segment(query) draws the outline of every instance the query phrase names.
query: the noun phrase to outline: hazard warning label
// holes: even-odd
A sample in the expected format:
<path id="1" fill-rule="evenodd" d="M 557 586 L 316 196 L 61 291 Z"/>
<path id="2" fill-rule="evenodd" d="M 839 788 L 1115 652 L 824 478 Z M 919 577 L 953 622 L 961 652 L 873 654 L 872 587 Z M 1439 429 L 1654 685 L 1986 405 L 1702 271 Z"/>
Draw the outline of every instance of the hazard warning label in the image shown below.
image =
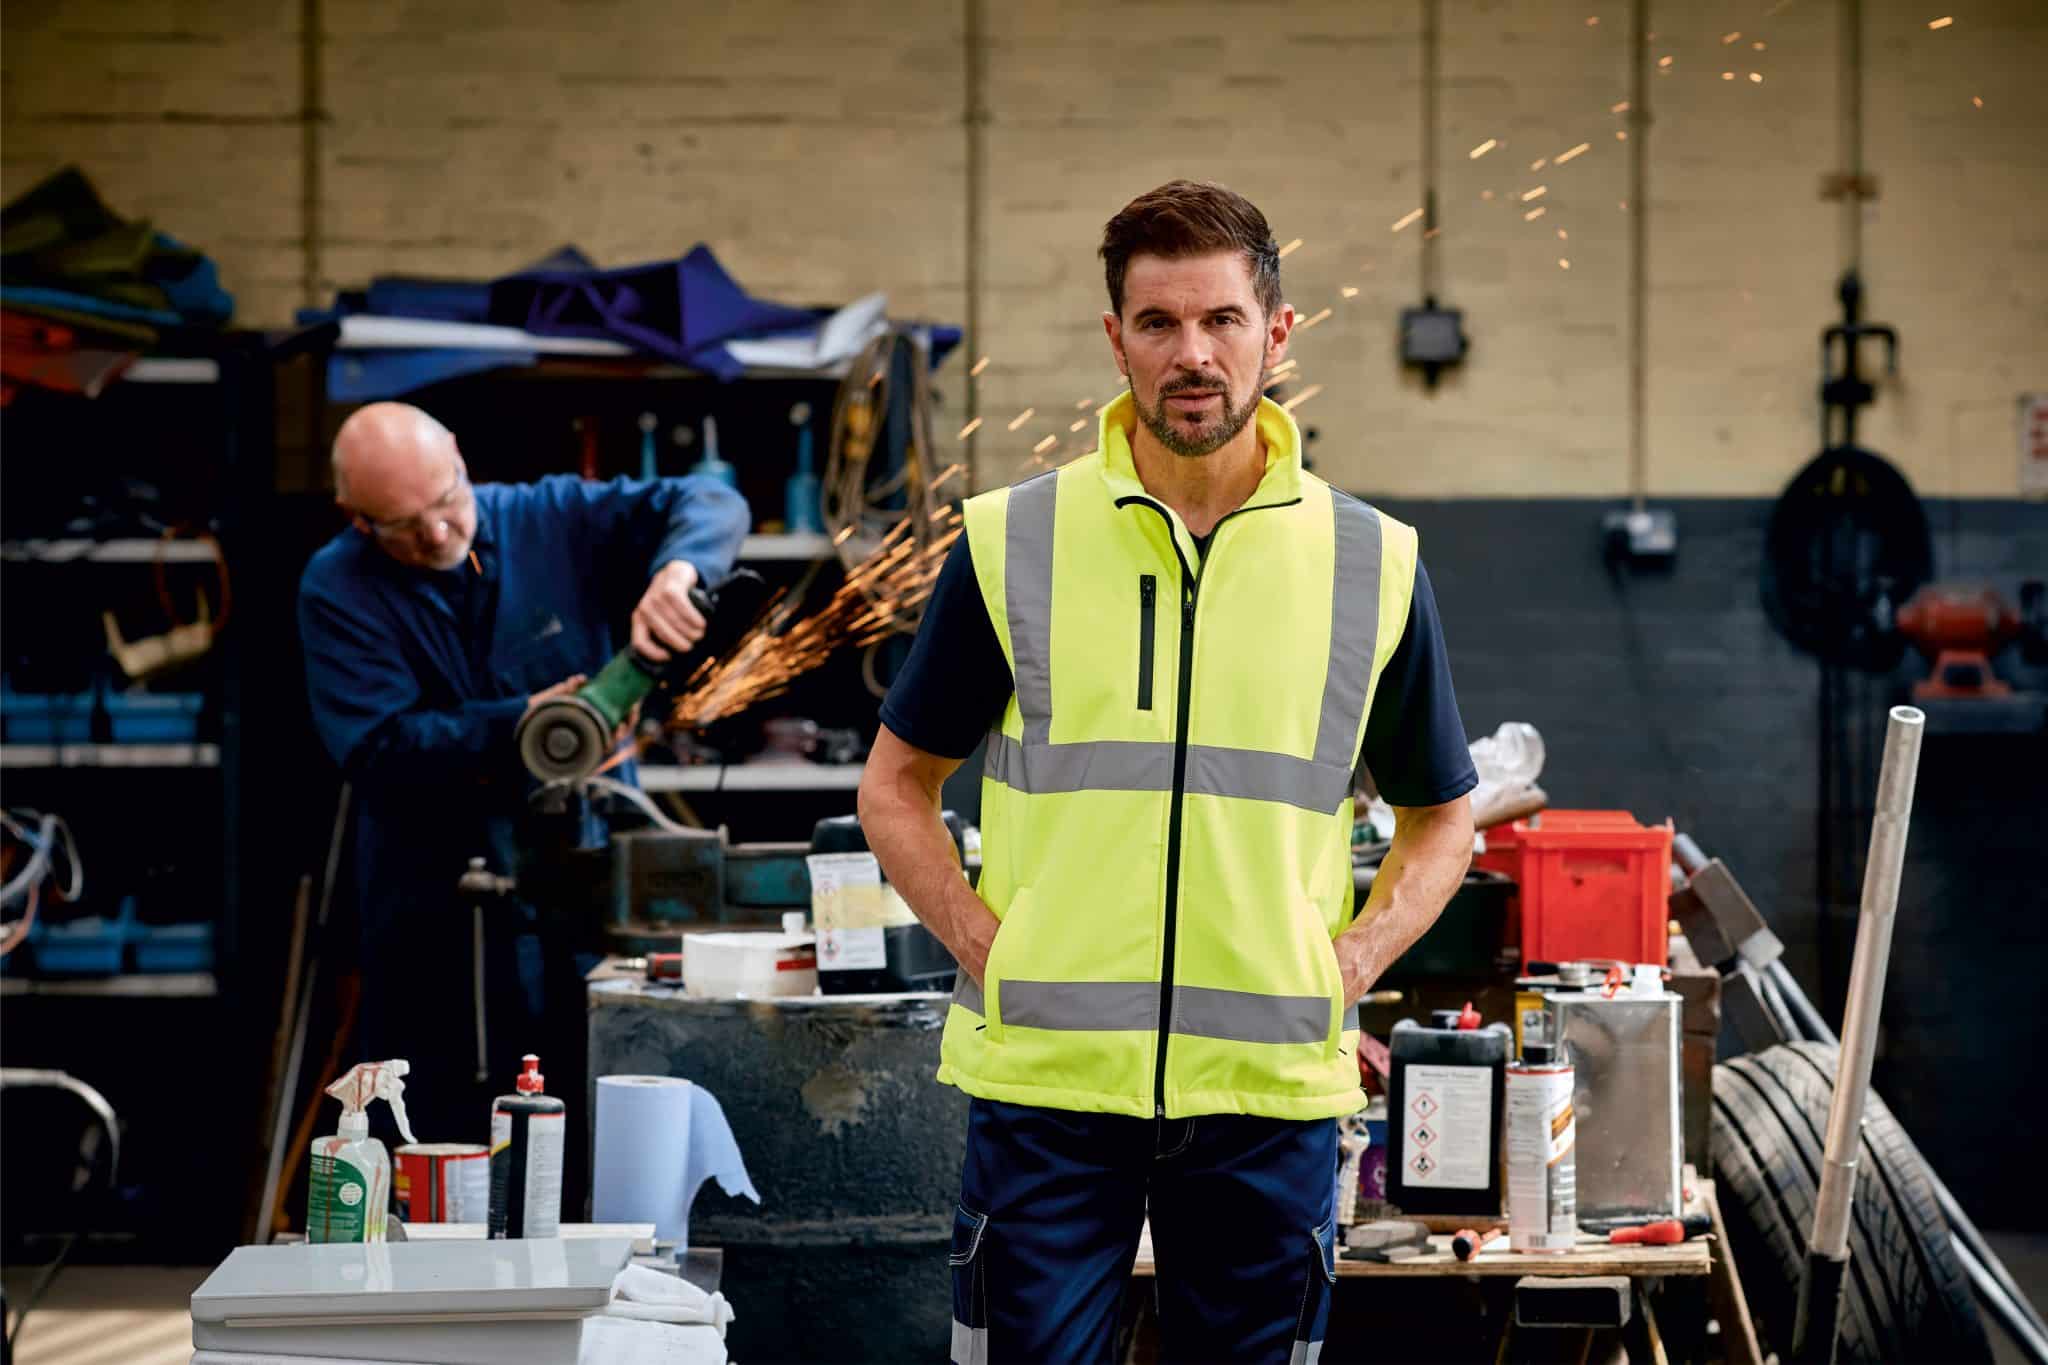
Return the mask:
<path id="1" fill-rule="evenodd" d="M 1483 1067 L 1410 1065 L 1404 1073 L 1409 1119 L 1402 1127 L 1406 1184 L 1431 1188 L 1485 1189 L 1490 1182 L 1493 1084 L 1493 1070 Z"/>

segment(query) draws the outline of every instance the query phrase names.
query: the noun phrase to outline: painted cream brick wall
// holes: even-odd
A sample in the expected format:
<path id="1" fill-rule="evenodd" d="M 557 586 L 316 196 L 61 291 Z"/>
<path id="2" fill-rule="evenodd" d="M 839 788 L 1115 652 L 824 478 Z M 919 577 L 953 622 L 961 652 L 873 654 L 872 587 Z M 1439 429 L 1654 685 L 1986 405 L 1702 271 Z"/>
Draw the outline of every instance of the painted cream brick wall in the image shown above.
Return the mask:
<path id="1" fill-rule="evenodd" d="M 1068 426 L 1114 392 L 1095 245 L 1102 221 L 1132 195 L 1175 174 L 1223 179 L 1262 204 L 1281 239 L 1302 238 L 1283 268 L 1289 296 L 1304 316 L 1332 312 L 1296 342 L 1319 469 L 1341 485 L 1402 496 L 1611 495 L 1626 490 L 1628 188 L 1616 103 L 1628 95 L 1627 7 L 1615 0 L 1443 0 L 1439 250 L 1443 301 L 1467 310 L 1473 355 L 1431 395 L 1396 363 L 1395 315 L 1419 298 L 1420 227 L 1389 228 L 1420 203 L 1418 7 L 1375 0 L 1043 0 L 1021 7 L 984 0 L 988 86 L 982 482 L 1015 477 L 1047 435 L 1056 460 L 1088 444 Z M 897 314 L 965 318 L 964 0 L 712 3 L 432 0 L 330 0 L 322 6 L 322 292 L 385 272 L 493 275 L 571 241 L 611 264 L 674 254 L 703 239 L 749 288 L 769 297 L 825 302 L 886 288 Z M 1656 6 L 1654 52 L 1674 60 L 1652 83 L 1649 490 L 1654 494 L 1769 495 L 1817 447 L 1817 332 L 1835 316 L 1839 212 L 1816 193 L 1836 157 L 1836 10 L 1823 2 L 1667 4 Z M 2048 11 L 2033 0 L 1984 0 L 1934 32 L 1926 5 L 1865 0 L 1867 160 L 1884 193 L 1865 213 L 1869 313 L 1902 329 L 1905 367 L 1863 429 L 1927 494 L 2000 495 L 2015 490 L 2012 402 L 2020 390 L 2048 388 L 2048 98 L 2037 72 L 2048 51 Z M 1 169 L 8 195 L 71 160 L 88 168 L 112 202 L 213 251 L 251 324 L 280 324 L 297 304 L 306 251 L 301 209 L 299 5 L 287 0 L 13 0 L 5 7 Z M 942 375 L 948 433 L 963 421 L 965 354 Z M 1532 171 L 1582 141 L 1585 154 Z"/>

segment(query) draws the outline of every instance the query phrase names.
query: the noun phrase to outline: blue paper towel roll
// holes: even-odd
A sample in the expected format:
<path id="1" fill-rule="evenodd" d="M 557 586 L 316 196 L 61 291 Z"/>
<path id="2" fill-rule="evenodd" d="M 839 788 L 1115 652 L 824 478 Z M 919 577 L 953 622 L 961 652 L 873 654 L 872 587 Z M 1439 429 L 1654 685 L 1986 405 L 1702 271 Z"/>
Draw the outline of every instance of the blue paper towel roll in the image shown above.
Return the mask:
<path id="1" fill-rule="evenodd" d="M 602 1223 L 654 1223 L 657 1238 L 686 1248 L 689 1208 L 704 1180 L 715 1177 L 726 1194 L 761 1202 L 719 1103 L 711 1093 L 684 1079 L 658 1076 L 622 1075 L 600 1077 L 597 1081 L 593 1173 L 593 1220 Z"/>

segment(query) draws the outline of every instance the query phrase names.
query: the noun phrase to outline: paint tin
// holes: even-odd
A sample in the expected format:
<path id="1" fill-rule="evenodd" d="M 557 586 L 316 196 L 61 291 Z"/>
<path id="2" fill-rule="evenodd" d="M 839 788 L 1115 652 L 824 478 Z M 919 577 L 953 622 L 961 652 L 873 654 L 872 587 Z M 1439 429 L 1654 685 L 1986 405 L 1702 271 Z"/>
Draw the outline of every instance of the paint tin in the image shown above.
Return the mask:
<path id="1" fill-rule="evenodd" d="M 481 1144 L 425 1143 L 400 1146 L 394 1152 L 394 1191 L 399 1217 L 407 1223 L 484 1223 L 488 1216 L 489 1184 L 489 1149 Z"/>

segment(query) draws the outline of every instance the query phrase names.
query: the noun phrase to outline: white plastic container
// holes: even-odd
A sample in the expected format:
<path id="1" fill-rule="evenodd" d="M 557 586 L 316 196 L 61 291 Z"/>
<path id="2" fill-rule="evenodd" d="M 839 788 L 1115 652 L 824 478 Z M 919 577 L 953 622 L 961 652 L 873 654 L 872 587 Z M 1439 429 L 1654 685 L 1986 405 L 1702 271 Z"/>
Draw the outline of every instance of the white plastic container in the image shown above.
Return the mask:
<path id="1" fill-rule="evenodd" d="M 683 945 L 683 981 L 686 992 L 694 996 L 758 998 L 813 995 L 818 987 L 816 937 L 809 933 L 765 932 L 708 932 L 685 934 Z"/>

